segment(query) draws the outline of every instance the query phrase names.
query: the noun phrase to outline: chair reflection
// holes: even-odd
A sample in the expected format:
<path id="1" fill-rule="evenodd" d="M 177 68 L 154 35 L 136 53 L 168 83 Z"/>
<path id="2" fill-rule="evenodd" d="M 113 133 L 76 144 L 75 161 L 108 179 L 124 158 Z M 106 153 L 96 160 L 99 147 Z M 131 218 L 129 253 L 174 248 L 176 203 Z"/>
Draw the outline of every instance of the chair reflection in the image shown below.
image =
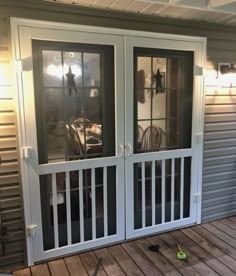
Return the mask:
<path id="1" fill-rule="evenodd" d="M 144 152 L 156 151 L 160 150 L 160 148 L 162 140 L 163 130 L 159 127 L 154 126 L 150 126 L 146 128 L 143 134 L 141 144 L 141 151 Z"/>
<path id="2" fill-rule="evenodd" d="M 92 123 L 89 127 L 78 127 L 78 124 L 73 123 L 71 124 L 66 124 L 66 140 L 67 146 L 66 159 L 69 160 L 83 159 L 101 157 L 102 155 L 102 145 L 101 134 L 101 130 L 99 133 L 95 132 L 93 132 L 93 128 L 96 129 L 96 127 L 92 127 Z"/>

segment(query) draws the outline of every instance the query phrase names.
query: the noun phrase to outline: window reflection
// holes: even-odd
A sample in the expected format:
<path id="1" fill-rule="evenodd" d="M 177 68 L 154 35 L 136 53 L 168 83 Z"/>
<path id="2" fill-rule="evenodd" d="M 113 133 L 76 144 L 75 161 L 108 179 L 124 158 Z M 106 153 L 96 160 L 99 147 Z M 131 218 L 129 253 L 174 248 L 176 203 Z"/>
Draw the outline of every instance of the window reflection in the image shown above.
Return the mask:
<path id="1" fill-rule="evenodd" d="M 192 53 L 177 51 L 168 53 L 168 51 L 151 49 L 135 48 L 135 71 L 134 93 L 135 97 L 134 132 L 134 148 L 136 153 L 164 150 L 170 150 L 191 147 L 192 99 L 192 92 L 193 82 Z"/>
<path id="2" fill-rule="evenodd" d="M 35 56 L 34 66 L 42 69 L 42 77 L 35 72 L 35 90 L 36 108 L 38 145 L 39 163 L 57 162 L 106 156 L 110 156 L 115 154 L 114 93 L 114 48 L 110 46 L 79 44 L 70 48 L 62 43 L 55 43 L 55 47 L 51 45 L 47 47 L 42 46 L 43 50 Z M 104 114 L 109 114 L 108 118 Z"/>

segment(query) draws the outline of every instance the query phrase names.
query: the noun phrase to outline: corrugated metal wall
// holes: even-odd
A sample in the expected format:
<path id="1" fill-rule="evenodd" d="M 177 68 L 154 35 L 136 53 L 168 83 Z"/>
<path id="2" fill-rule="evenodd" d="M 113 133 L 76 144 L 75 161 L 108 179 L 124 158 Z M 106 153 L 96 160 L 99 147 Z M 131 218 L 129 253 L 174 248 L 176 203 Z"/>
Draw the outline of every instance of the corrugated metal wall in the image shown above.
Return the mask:
<path id="1" fill-rule="evenodd" d="M 219 27 L 215 25 L 208 25 L 201 23 L 191 23 L 181 22 L 169 19 L 160 19 L 152 17 L 114 13 L 107 11 L 91 11 L 85 8 L 77 9 L 73 7 L 58 5 L 40 4 L 36 1 L 14 0 L 4 4 L 11 6 L 0 10 L 0 16 L 4 14 L 0 20 L 0 71 L 0 126 L 0 151 L 3 161 L 0 167 L 0 213 L 4 223 L 9 229 L 7 248 L 8 255 L 0 258 L 0 271 L 2 266 L 17 266 L 24 263 L 24 242 L 22 209 L 20 193 L 19 176 L 17 159 L 15 117 L 15 103 L 13 99 L 15 91 L 12 91 L 12 80 L 13 72 L 10 68 L 9 37 L 9 20 L 10 16 L 28 18 L 66 22 L 99 26 L 168 33 L 203 36 L 208 38 L 207 61 L 208 72 L 215 74 L 218 62 L 236 62 L 236 28 L 224 27 Z M 236 96 L 236 89 L 223 89 L 215 83 L 207 80 L 205 118 L 204 148 L 202 220 L 206 221 L 236 214 Z M 2 78 L 2 71 L 7 72 L 7 79 Z"/>
<path id="2" fill-rule="evenodd" d="M 10 43 L 9 38 L 9 20 L 0 16 L 0 155 L 1 159 L 0 172 L 0 218 L 1 222 L 0 227 L 0 271 L 4 268 L 19 267 L 23 265 L 25 261 L 24 250 L 25 246 L 24 237 L 24 229 L 22 203 L 18 161 L 16 130 L 16 123 L 14 93 L 12 85 L 13 85 L 13 77 L 11 65 Z M 5 253 L 3 244 L 5 240 Z M 5 229 L 8 231 L 4 236 Z"/>

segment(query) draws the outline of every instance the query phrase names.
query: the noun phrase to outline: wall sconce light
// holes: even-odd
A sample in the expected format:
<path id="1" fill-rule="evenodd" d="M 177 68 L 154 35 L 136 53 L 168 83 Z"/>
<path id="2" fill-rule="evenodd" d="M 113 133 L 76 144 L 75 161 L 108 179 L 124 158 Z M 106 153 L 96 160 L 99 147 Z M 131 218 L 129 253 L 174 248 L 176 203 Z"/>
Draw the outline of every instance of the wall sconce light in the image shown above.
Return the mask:
<path id="1" fill-rule="evenodd" d="M 218 66 L 218 73 L 219 71 L 222 75 L 227 74 L 234 74 L 236 73 L 236 69 L 233 64 L 227 63 L 219 63 Z"/>
<path id="2" fill-rule="evenodd" d="M 218 66 L 218 79 L 221 81 L 222 87 L 234 87 L 236 82 L 236 69 L 234 66 L 234 64 L 228 63 L 219 63 Z"/>

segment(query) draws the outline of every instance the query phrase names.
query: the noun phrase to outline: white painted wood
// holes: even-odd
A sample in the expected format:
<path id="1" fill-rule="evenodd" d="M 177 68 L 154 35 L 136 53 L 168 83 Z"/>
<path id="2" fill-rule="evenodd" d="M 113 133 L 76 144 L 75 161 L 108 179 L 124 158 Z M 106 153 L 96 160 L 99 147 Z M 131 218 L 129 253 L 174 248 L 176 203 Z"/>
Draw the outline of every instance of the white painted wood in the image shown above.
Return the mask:
<path id="1" fill-rule="evenodd" d="M 171 221 L 174 221 L 175 201 L 175 160 L 173 157 L 171 160 Z"/>
<path id="2" fill-rule="evenodd" d="M 174 158 L 187 157 L 191 157 L 193 153 L 192 150 L 193 149 L 177 149 L 179 150 L 162 151 L 146 153 L 143 153 L 132 155 L 129 157 L 130 161 L 137 163 L 137 162 L 148 161 L 152 161 L 165 160 Z"/>
<path id="3" fill-rule="evenodd" d="M 16 39 L 20 40 L 18 48 L 23 64 L 22 78 L 20 78 L 19 87 L 22 87 L 22 118 L 20 118 L 23 126 L 23 133 L 25 133 L 27 144 L 23 144 L 22 146 L 32 145 L 33 151 L 33 158 L 25 164 L 26 172 L 25 176 L 29 177 L 31 183 L 28 187 L 29 195 L 27 195 L 29 202 L 27 209 L 30 209 L 30 215 L 26 223 L 39 225 L 39 230 L 37 235 L 29 240 L 29 244 L 33 249 L 32 257 L 29 261 L 31 265 L 35 260 L 42 260 L 44 255 L 43 245 L 40 197 L 35 198 L 35 195 L 40 195 L 39 176 L 52 173 L 56 174 L 61 172 L 68 173 L 71 171 L 76 171 L 90 168 L 94 169 L 98 167 L 103 167 L 104 165 L 116 167 L 116 180 L 117 184 L 116 188 L 117 204 L 117 233 L 111 237 L 106 237 L 103 243 L 115 241 L 124 239 L 124 178 L 121 176 L 124 175 L 124 159 L 118 157 L 118 145 L 124 144 L 124 129 L 122 125 L 124 120 L 124 110 L 122 112 L 124 100 L 124 79 L 123 70 L 124 66 L 123 61 L 123 38 L 119 36 L 107 35 L 99 37 L 93 33 L 86 34 L 58 30 L 58 32 L 52 29 L 43 29 L 31 27 L 20 26 L 16 23 L 15 27 L 21 31 L 15 31 Z M 35 112 L 33 77 L 32 56 L 32 44 L 31 42 L 33 38 L 43 40 L 48 40 L 78 42 L 84 43 L 85 41 L 92 44 L 97 44 L 114 45 L 115 49 L 115 80 L 115 96 L 116 104 L 121 106 L 119 108 L 115 107 L 116 132 L 116 156 L 112 157 L 89 160 L 67 162 L 41 165 L 38 164 L 37 150 L 37 142 Z M 90 247 L 94 247 L 93 243 L 84 241 L 84 235 L 82 227 L 84 227 L 84 220 L 81 220 L 81 243 L 75 245 L 80 250 Z M 57 256 L 66 252 L 70 252 L 70 247 L 74 248 L 73 244 L 62 248 L 54 249 L 50 250 L 50 256 Z M 24 60 L 29 60 L 27 71 L 24 70 Z M 80 218 L 84 207 L 80 207 Z M 94 240 L 95 245 L 101 243 Z M 70 223 L 68 220 L 68 225 L 70 229 Z M 82 198 L 82 188 L 80 195 Z M 95 236 L 93 228 L 93 237 Z M 80 204 L 84 204 L 82 200 Z M 69 244 L 71 237 L 69 237 Z"/>
<path id="4" fill-rule="evenodd" d="M 92 239 L 95 240 L 96 238 L 96 198 L 95 175 L 95 169 L 93 169 L 95 168 L 91 169 L 91 196 L 92 212 Z"/>
<path id="5" fill-rule="evenodd" d="M 173 41 L 191 42 L 192 44 L 189 50 L 195 50 L 197 42 L 204 46 L 206 43 L 206 37 L 180 35 L 170 34 L 152 32 L 129 30 L 113 28 L 100 27 L 81 25 L 55 22 L 30 19 L 16 18 L 12 17 L 11 22 L 12 26 L 17 29 L 19 25 L 20 26 L 28 26 L 33 28 L 33 29 L 37 28 L 41 28 L 45 30 L 53 30 L 54 32 L 57 30 L 61 30 L 73 32 L 85 32 L 95 34 L 107 34 L 111 36 L 116 36 L 116 35 L 133 39 L 133 37 L 142 38 L 148 38 L 161 40 L 165 40 L 169 42 Z M 179 49 L 179 45 L 176 45 L 176 50 L 181 50 L 181 46 Z M 136 43 L 133 43 L 133 45 L 140 46 Z M 205 59 L 205 56 L 203 54 L 202 59 Z M 168 48 L 168 44 L 167 42 L 166 48 Z"/>
<path id="6" fill-rule="evenodd" d="M 145 228 L 146 224 L 146 199 L 145 201 L 146 197 L 145 188 L 146 188 L 145 181 L 145 162 L 143 162 L 141 163 L 141 167 L 142 183 L 142 190 L 141 188 L 142 192 L 142 228 Z"/>
<path id="7" fill-rule="evenodd" d="M 165 210 L 166 194 L 166 180 L 165 182 L 166 178 L 165 179 L 166 175 L 166 164 L 165 160 L 162 160 L 162 191 L 161 200 L 162 204 L 161 209 L 162 213 L 161 218 L 162 224 L 165 223 Z"/>
<path id="8" fill-rule="evenodd" d="M 182 156 L 181 161 L 181 165 L 180 184 L 181 182 L 180 187 L 180 219 L 183 219 L 183 213 L 184 197 L 184 159 Z"/>
<path id="9" fill-rule="evenodd" d="M 79 170 L 79 206 L 80 222 L 80 242 L 84 242 L 84 214 L 83 210 L 84 212 L 84 208 L 83 191 L 83 171 L 81 170 Z"/>
<path id="10" fill-rule="evenodd" d="M 57 163 L 44 164 L 39 166 L 38 164 L 37 169 L 40 175 L 43 175 L 58 172 L 64 172 L 76 170 L 81 169 L 94 168 L 106 166 L 111 166 L 117 163 L 117 157 L 108 157 L 104 158 L 101 158 L 78 160 L 68 162 L 68 161 Z"/>
<path id="11" fill-rule="evenodd" d="M 151 194 L 152 200 L 152 226 L 156 225 L 155 224 L 156 212 L 156 191 L 155 174 L 155 161 L 152 161 L 152 187 L 151 191 L 152 195 Z"/>
<path id="12" fill-rule="evenodd" d="M 54 244 L 55 248 L 58 248 L 59 246 L 58 226 L 58 217 L 57 200 L 57 187 L 56 178 L 56 174 L 52 174 L 52 196 L 53 214 L 53 218 L 54 236 Z"/>
<path id="13" fill-rule="evenodd" d="M 128 36 L 125 38 L 126 52 L 126 106 L 126 139 L 125 144 L 132 143 L 134 135 L 132 127 L 129 126 L 133 124 L 133 105 L 134 101 L 133 96 L 133 79 L 134 73 L 133 62 L 134 58 L 133 51 L 134 47 L 155 48 L 162 49 L 179 50 L 194 51 L 194 68 L 203 68 L 203 73 L 205 66 L 206 46 L 205 39 L 201 40 L 201 38 L 197 41 L 190 40 L 186 37 L 179 40 L 178 37 L 160 37 L 157 40 L 155 34 L 151 39 L 149 36 L 141 37 L 139 32 L 136 36 Z M 126 164 L 130 167 L 127 170 L 132 180 L 127 183 L 126 193 L 133 193 L 133 175 L 132 177 L 133 169 L 132 164 L 136 164 L 144 162 L 157 161 L 163 162 L 169 159 L 185 158 L 189 157 L 192 161 L 191 166 L 191 177 L 190 214 L 191 212 L 190 219 L 196 223 L 197 219 L 196 215 L 200 210 L 200 205 L 192 202 L 193 191 L 199 190 L 201 183 L 201 174 L 198 173 L 198 169 L 202 166 L 202 147 L 192 139 L 192 144 L 191 148 L 166 151 L 153 152 L 149 153 L 132 154 L 126 158 Z M 192 137 L 203 132 L 204 112 L 203 107 L 204 99 L 204 76 L 200 75 L 194 75 L 193 100 L 193 112 L 192 116 L 193 120 L 192 125 Z M 159 230 L 160 229 L 158 225 L 155 226 L 132 230 L 132 227 L 126 226 L 128 237 L 132 238 L 142 234 L 149 234 Z M 130 210 L 130 205 L 133 209 L 133 205 L 128 202 L 127 213 L 127 217 L 134 219 L 132 212 Z M 165 229 L 164 216 L 166 206 L 162 206 L 162 221 L 163 229 Z M 164 205 L 165 185 L 162 180 L 162 205 Z M 174 216 L 174 203 L 172 206 L 172 220 Z M 174 185 L 173 176 L 172 177 L 172 185 Z M 163 172 L 162 170 L 162 179 L 164 180 Z M 172 193 L 172 202 L 174 197 Z M 172 224 L 176 224 L 174 220 Z"/>
<path id="14" fill-rule="evenodd" d="M 195 222 L 196 221 L 191 218 L 185 218 L 181 220 L 177 220 L 173 222 L 168 222 L 161 224 L 156 225 L 154 226 L 150 226 L 143 229 L 144 228 L 137 229 L 132 232 L 132 236 L 129 238 L 135 238 L 150 235 L 154 233 L 159 233 L 165 231 L 171 230 L 184 227 L 189 226 L 195 223 Z"/>
<path id="15" fill-rule="evenodd" d="M 71 227 L 71 207 L 70 186 L 70 173 L 68 172 L 66 172 L 66 206 L 67 222 L 67 239 L 68 245 L 71 245 L 72 241 L 71 236 L 72 236 Z"/>
<path id="16" fill-rule="evenodd" d="M 191 195 L 197 192 L 201 192 L 202 144 L 197 145 L 192 140 L 192 148 L 168 152 L 158 152 L 147 154 L 132 154 L 126 157 L 126 166 L 122 156 L 118 157 L 119 145 L 126 144 L 133 145 L 133 120 L 133 81 L 133 47 L 144 47 L 194 51 L 194 65 L 201 67 L 205 67 L 206 43 L 206 38 L 151 33 L 86 26 L 12 18 L 11 20 L 14 46 L 15 60 L 22 59 L 27 59 L 27 71 L 17 73 L 18 102 L 20 113 L 19 122 L 21 137 L 19 146 L 33 146 L 35 157 L 29 162 L 22 163 L 25 210 L 30 210 L 25 217 L 27 224 L 35 224 L 39 225 L 38 235 L 32 240 L 27 238 L 28 255 L 32 253 L 28 260 L 31 265 L 33 261 L 38 261 L 48 258 L 52 258 L 61 254 L 67 254 L 112 242 L 118 241 L 124 237 L 124 218 L 126 217 L 126 226 L 127 238 L 131 238 L 164 230 L 174 227 L 179 227 L 199 221 L 201 217 L 201 203 L 191 203 L 191 218 L 149 227 L 139 230 L 134 230 L 134 220 L 133 167 L 135 163 L 176 158 L 192 157 L 191 187 Z M 32 55 L 31 43 L 32 39 L 56 41 L 115 45 L 115 67 L 116 131 L 116 157 L 111 157 L 91 160 L 73 161 L 69 164 L 38 165 L 37 148 L 37 139 L 35 125 L 35 120 L 33 86 Z M 41 205 L 39 197 L 35 198 L 36 194 L 40 195 L 39 175 L 63 172 L 67 172 L 89 168 L 93 169 L 106 166 L 116 166 L 117 210 L 117 234 L 93 241 L 88 241 L 44 252 L 43 248 L 42 235 Z M 193 125 L 192 136 L 203 132 L 204 82 L 204 76 L 194 76 Z M 124 178 L 126 182 L 126 216 L 124 212 Z M 124 66 L 124 48 L 125 52 L 126 66 Z M 124 89 L 126 93 L 126 105 L 124 98 Z M 124 83 L 124 74 L 127 79 Z M 126 112 L 126 121 L 123 117 Z M 122 126 L 125 121 L 125 130 Z M 123 140 L 125 136 L 125 144 Z"/>
<path id="17" fill-rule="evenodd" d="M 108 235 L 108 220 L 107 199 L 107 167 L 104 167 L 103 170 L 103 209 L 104 215 L 103 213 L 104 219 L 104 237 L 107 237 Z"/>

